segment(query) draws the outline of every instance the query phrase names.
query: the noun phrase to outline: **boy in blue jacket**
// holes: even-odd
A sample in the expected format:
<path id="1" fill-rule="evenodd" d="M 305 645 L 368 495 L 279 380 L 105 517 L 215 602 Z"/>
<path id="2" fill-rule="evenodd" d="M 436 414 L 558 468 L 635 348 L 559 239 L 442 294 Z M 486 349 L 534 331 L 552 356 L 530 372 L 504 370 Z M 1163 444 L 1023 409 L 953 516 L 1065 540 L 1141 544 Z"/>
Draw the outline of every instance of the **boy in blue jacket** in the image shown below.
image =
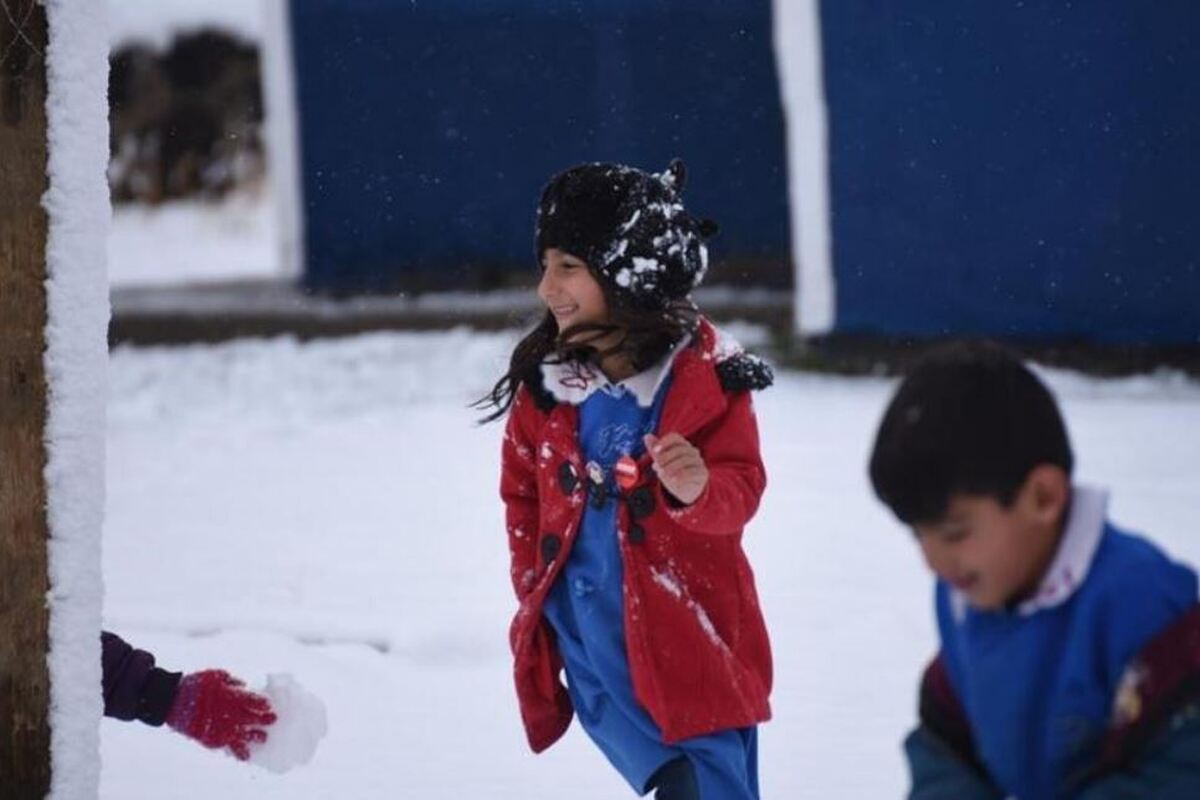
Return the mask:
<path id="1" fill-rule="evenodd" d="M 918 800 L 992 798 L 1105 800 L 1109 798 L 1200 798 L 1200 613 L 1195 572 L 1169 559 L 1147 540 L 1118 529 L 1107 519 L 1105 491 L 1071 484 L 1073 456 L 1063 421 L 1051 393 L 1016 357 L 994 344 L 947 345 L 920 359 L 899 387 L 881 422 L 868 468 L 876 494 L 914 533 L 936 581 L 936 615 L 942 649 L 924 674 L 920 692 L 920 725 L 904 742 L 912 777 L 911 797 Z"/>

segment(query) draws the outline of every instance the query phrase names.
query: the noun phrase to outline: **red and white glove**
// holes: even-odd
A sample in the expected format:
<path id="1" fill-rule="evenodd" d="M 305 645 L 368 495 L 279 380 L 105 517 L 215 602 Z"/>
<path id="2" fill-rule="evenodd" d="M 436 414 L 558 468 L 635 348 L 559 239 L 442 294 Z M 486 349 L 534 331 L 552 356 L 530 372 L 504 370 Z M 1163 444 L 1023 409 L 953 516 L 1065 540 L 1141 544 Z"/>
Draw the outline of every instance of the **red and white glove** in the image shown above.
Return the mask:
<path id="1" fill-rule="evenodd" d="M 229 750 L 239 760 L 247 760 L 250 754 L 249 744 L 253 742 L 261 743 L 267 739 L 266 728 L 277 720 L 268 699 L 246 689 L 244 683 L 223 670 L 206 670 L 185 675 L 180 681 L 175 698 L 166 718 L 167 725 L 174 730 L 199 742 L 209 748 Z"/>

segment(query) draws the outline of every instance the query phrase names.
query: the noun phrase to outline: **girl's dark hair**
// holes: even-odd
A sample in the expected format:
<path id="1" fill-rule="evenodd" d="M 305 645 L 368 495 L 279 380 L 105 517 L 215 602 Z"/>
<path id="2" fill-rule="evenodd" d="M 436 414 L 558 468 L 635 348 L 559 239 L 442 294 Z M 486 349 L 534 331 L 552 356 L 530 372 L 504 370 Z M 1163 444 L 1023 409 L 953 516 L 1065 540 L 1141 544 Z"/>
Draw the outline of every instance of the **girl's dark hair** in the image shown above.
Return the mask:
<path id="1" fill-rule="evenodd" d="M 937 522 L 943 517 L 952 497 L 959 494 L 989 496 L 1008 508 L 1032 470 L 1043 463 L 1058 466 L 1070 477 L 1074 459 L 1065 425 L 1051 391 L 1012 352 L 994 342 L 955 342 L 931 350 L 916 362 L 893 396 L 878 429 L 868 470 L 876 494 L 906 524 Z"/>
<path id="2" fill-rule="evenodd" d="M 518 342 L 511 356 L 508 369 L 488 394 L 471 405 L 476 409 L 494 409 L 479 422 L 488 423 L 505 415 L 512 406 L 521 384 L 534 379 L 541 364 L 549 360 L 557 362 L 576 361 L 599 365 L 603 359 L 616 354 L 624 354 L 638 373 L 647 369 L 664 357 L 676 343 L 696 330 L 699 312 L 689 299 L 670 301 L 665 309 L 657 311 L 636 310 L 614 305 L 608 289 L 603 287 L 609 306 L 609 321 L 603 324 L 591 323 L 572 326 L 559 334 L 554 317 L 547 311 L 535 328 Z M 622 331 L 623 335 L 617 343 L 601 351 L 591 344 L 614 331 Z"/>

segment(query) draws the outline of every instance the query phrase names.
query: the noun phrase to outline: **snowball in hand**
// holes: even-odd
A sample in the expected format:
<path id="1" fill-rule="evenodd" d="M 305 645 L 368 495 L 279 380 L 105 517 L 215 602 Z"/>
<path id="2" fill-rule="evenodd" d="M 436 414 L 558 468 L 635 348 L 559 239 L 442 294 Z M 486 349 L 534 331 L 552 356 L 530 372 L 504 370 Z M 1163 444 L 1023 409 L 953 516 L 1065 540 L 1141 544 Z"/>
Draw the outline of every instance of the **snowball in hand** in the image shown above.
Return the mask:
<path id="1" fill-rule="evenodd" d="M 251 745 L 250 762 L 276 773 L 282 773 L 311 761 L 319 742 L 327 732 L 326 710 L 320 699 L 307 691 L 289 674 L 273 674 L 268 676 L 267 686 L 259 692 L 268 698 L 278 720 L 267 728 L 267 739 L 264 743 Z"/>

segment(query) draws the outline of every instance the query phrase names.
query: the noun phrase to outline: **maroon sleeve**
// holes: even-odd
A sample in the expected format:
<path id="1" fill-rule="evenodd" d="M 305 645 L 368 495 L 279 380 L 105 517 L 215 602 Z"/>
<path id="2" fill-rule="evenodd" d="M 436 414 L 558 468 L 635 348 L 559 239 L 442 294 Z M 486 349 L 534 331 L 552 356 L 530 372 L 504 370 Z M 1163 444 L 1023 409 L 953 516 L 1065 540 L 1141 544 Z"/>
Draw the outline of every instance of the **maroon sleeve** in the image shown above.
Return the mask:
<path id="1" fill-rule="evenodd" d="M 155 666 L 155 659 L 150 653 L 132 647 L 115 634 L 103 632 L 101 637 L 102 645 L 102 681 L 105 716 L 123 720 L 137 719 L 154 726 L 162 725 L 174 699 L 181 673 L 168 672 Z"/>
<path id="2" fill-rule="evenodd" d="M 1172 715 L 1187 704 L 1200 698 L 1200 605 L 1196 605 L 1149 642 L 1126 668 L 1113 703 L 1113 714 L 1103 746 L 1102 756 L 1097 771 L 1101 773 L 1121 768 L 1133 762 L 1144 745 L 1166 726 Z"/>
<path id="3" fill-rule="evenodd" d="M 941 654 L 939 653 L 925 670 L 920 687 L 919 714 L 922 725 L 953 751 L 963 762 L 986 776 L 986 772 L 977 754 L 967 715 L 953 688 Z"/>

